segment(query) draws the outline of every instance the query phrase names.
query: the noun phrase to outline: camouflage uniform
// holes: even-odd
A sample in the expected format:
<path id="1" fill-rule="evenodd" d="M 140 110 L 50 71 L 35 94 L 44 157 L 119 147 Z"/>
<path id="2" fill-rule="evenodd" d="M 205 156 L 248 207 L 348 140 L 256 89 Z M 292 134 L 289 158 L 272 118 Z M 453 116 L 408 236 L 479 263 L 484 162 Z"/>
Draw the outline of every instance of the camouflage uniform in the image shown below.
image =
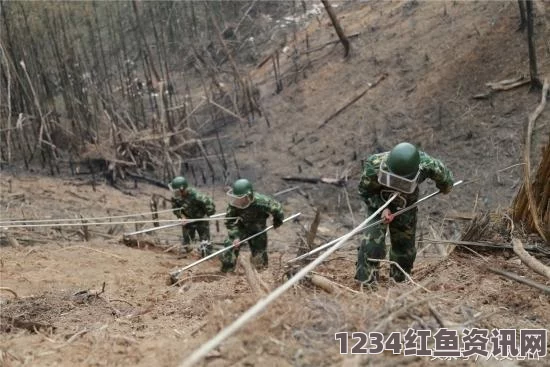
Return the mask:
<path id="1" fill-rule="evenodd" d="M 226 220 L 225 224 L 228 231 L 228 238 L 224 241 L 225 248 L 231 245 L 236 238 L 242 240 L 264 230 L 267 226 L 266 221 L 270 214 L 273 216 L 273 224 L 275 228 L 281 225 L 284 219 L 284 215 L 281 204 L 271 197 L 254 192 L 254 201 L 246 208 L 242 209 L 229 205 L 227 211 L 226 217 L 237 217 L 237 220 L 234 219 Z M 267 267 L 268 263 L 267 246 L 267 232 L 248 241 L 251 251 L 251 261 L 255 268 L 259 269 Z M 239 249 L 233 249 L 220 254 L 220 259 L 222 263 L 222 272 L 226 272 L 234 270 L 239 253 Z"/>
<path id="2" fill-rule="evenodd" d="M 410 275 L 416 255 L 415 236 L 417 217 L 417 207 L 394 218 L 389 225 L 391 242 L 390 259 L 398 264 Z M 386 255 L 385 237 L 386 227 L 383 223 L 369 228 L 365 231 L 359 247 L 355 279 L 362 281 L 377 281 L 379 263 L 367 261 L 368 258 L 377 259 L 384 259 Z M 368 215 L 372 214 L 395 192 L 379 183 L 377 175 L 380 165 L 386 158 L 389 152 L 371 155 L 364 165 L 361 180 L 359 184 L 359 193 L 367 206 Z M 418 183 L 423 182 L 427 177 L 436 182 L 437 188 L 443 191 L 448 190 L 453 184 L 453 175 L 444 165 L 441 161 L 431 157 L 424 152 L 420 152 L 420 161 Z M 414 203 L 418 200 L 419 193 L 418 186 L 415 191 L 410 194 L 400 193 L 388 206 L 392 213 Z M 406 277 L 395 265 L 390 266 L 390 276 L 397 281 L 404 281 Z"/>
<path id="3" fill-rule="evenodd" d="M 174 214 L 179 218 L 197 219 L 213 215 L 215 212 L 215 205 L 210 197 L 201 193 L 194 188 L 188 187 L 185 196 L 181 196 L 178 189 L 172 199 L 172 206 Z M 182 243 L 184 251 L 189 252 L 191 249 L 189 245 L 195 238 L 195 232 L 198 233 L 199 239 L 202 241 L 210 241 L 209 221 L 198 221 L 185 224 L 182 228 Z"/>

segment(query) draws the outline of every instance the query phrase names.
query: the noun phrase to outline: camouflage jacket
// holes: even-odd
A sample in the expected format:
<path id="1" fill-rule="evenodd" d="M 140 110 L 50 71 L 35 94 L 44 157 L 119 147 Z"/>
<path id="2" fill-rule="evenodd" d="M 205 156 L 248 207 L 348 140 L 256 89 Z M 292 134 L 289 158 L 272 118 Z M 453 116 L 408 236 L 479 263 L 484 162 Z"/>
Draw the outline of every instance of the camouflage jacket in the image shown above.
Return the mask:
<path id="1" fill-rule="evenodd" d="M 372 208 L 379 208 L 391 195 L 391 189 L 381 185 L 378 181 L 378 172 L 380 165 L 386 158 L 389 152 L 371 155 L 364 164 L 361 179 L 359 185 L 359 193 L 367 205 Z M 437 188 L 442 190 L 447 189 L 452 186 L 454 182 L 452 173 L 440 160 L 436 159 L 421 151 L 420 154 L 420 173 L 418 179 L 419 184 L 428 178 L 435 182 Z M 410 205 L 418 200 L 419 191 L 418 186 L 413 193 L 408 194 L 400 193 L 400 196 L 406 200 L 406 206 Z M 403 208 L 403 201 L 398 197 L 389 205 L 395 209 L 396 207 Z"/>
<path id="2" fill-rule="evenodd" d="M 231 240 L 238 238 L 242 239 L 265 229 L 267 219 L 271 213 L 273 220 L 275 226 L 281 225 L 284 218 L 282 206 L 278 201 L 268 196 L 257 193 L 254 193 L 254 200 L 246 209 L 240 209 L 230 205 L 227 207 L 226 217 L 238 217 L 237 221 L 234 219 L 226 220 L 225 224 L 228 231 L 228 235 Z"/>
<path id="3" fill-rule="evenodd" d="M 179 191 L 171 198 L 173 213 L 179 218 L 185 217 L 188 218 L 201 218 L 215 214 L 215 205 L 210 197 L 197 191 L 196 189 L 190 187 L 186 189 L 187 193 L 184 197 L 179 195 Z"/>

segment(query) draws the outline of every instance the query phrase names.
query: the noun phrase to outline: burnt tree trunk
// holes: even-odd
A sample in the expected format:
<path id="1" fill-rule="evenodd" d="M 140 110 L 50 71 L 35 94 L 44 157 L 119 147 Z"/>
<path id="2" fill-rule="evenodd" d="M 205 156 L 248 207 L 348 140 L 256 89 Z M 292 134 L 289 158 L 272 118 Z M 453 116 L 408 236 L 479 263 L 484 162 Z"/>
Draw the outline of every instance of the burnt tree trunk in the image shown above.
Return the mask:
<path id="1" fill-rule="evenodd" d="M 525 170 L 523 183 L 513 202 L 513 216 L 515 221 L 524 223 L 529 231 L 534 232 L 538 232 L 545 240 L 550 240 L 550 138 L 542 153 L 542 157 L 533 180 L 530 179 L 530 161 L 529 157 L 530 145 L 530 134 L 532 133 L 534 121 L 544 108 L 546 102 L 549 86 L 548 82 L 546 79 L 543 89 L 542 101 L 535 111 L 530 117 L 527 132 L 527 137 L 525 151 Z"/>
<path id="2" fill-rule="evenodd" d="M 525 29 L 526 25 L 526 11 L 525 0 L 518 0 L 519 11 L 520 15 L 520 24 L 518 28 L 518 31 L 522 31 Z"/>
<path id="3" fill-rule="evenodd" d="M 336 15 L 333 10 L 328 0 L 321 0 L 329 16 L 339 38 L 344 48 L 345 52 L 344 57 L 346 57 L 349 55 L 350 47 L 350 43 L 343 30 Z"/>
<path id="4" fill-rule="evenodd" d="M 534 39 L 534 27 L 533 4 L 533 0 L 526 0 L 526 10 L 527 32 L 527 36 L 529 56 L 530 74 L 531 84 L 531 88 L 535 88 L 540 89 L 542 86 L 542 84 L 538 78 L 536 50 Z"/>

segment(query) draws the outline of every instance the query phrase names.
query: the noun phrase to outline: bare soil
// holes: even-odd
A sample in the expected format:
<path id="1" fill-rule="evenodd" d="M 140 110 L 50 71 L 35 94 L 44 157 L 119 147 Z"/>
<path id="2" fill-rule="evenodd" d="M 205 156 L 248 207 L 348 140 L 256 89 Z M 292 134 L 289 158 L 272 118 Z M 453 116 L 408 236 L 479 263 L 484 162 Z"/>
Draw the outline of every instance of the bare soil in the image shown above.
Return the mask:
<path id="1" fill-rule="evenodd" d="M 529 73 L 525 35 L 515 31 L 519 22 L 516 2 L 384 2 L 339 3 L 338 12 L 347 33 L 361 32 L 352 42 L 352 56 L 345 61 L 338 43 L 309 54 L 310 64 L 297 75 L 290 59 L 283 58 L 284 90 L 276 95 L 270 63 L 250 73 L 260 85 L 263 105 L 273 126 L 268 130 L 262 119 L 243 132 L 237 126 L 227 126 L 242 171 L 250 175 L 258 191 L 272 194 L 298 184 L 301 188 L 279 196 L 287 215 L 302 211 L 300 223 L 289 223 L 270 233 L 270 267 L 258 276 L 272 290 L 285 280 L 285 261 L 295 256 L 300 238 L 319 207 L 322 216 L 317 244 L 344 234 L 365 216 L 356 191 L 361 161 L 372 153 L 388 149 L 401 140 L 411 141 L 450 166 L 456 178 L 470 180 L 447 196 L 436 197 L 420 209 L 417 261 L 412 276 L 415 283 L 394 284 L 389 278 L 386 263 L 380 286 L 375 289 L 360 289 L 353 279 L 357 238 L 315 271 L 339 284 L 331 295 L 305 281 L 293 289 L 204 359 L 204 366 L 426 365 L 429 358 L 396 356 L 386 353 L 376 357 L 339 355 L 335 331 L 404 331 L 408 328 L 547 328 L 550 323 L 550 295 L 487 271 L 487 266 L 512 271 L 548 286 L 550 281 L 530 271 L 510 250 L 484 251 L 453 250 L 441 242 L 429 247 L 424 240 L 458 238 L 475 212 L 508 208 L 521 182 L 523 134 L 527 116 L 540 101 L 540 92 L 530 92 L 527 86 L 496 94 L 482 101 L 471 97 L 486 91 L 485 83 Z M 133 224 L 88 227 L 89 241 L 82 227 L 13 228 L 2 232 L 0 252 L 0 286 L 13 290 L 19 298 L 5 290 L 0 291 L 0 366 L 174 366 L 254 304 L 260 297 L 253 293 L 242 268 L 232 275 L 220 274 L 218 260 L 208 261 L 186 272 L 179 287 L 166 285 L 168 273 L 199 258 L 195 253 L 180 259 L 176 253 L 179 232 L 177 228 L 142 236 L 137 247 L 123 245 L 122 234 L 138 228 Z M 0 183 L 2 218 L 59 218 L 94 217 L 148 212 L 151 194 L 170 195 L 167 191 L 143 184 L 120 191 L 101 183 L 94 187 L 85 179 L 3 174 Z M 336 38 L 326 15 L 306 26 L 311 48 Z M 282 182 L 285 175 L 348 178 L 346 186 Z M 324 119 L 384 73 L 388 77 L 321 129 Z M 533 158 L 548 139 L 550 113 L 547 109 L 540 117 L 535 128 Z M 225 187 L 198 187 L 213 196 L 219 213 L 225 209 Z M 540 75 L 549 75 L 550 63 L 540 35 L 538 44 Z M 550 365 L 548 357 L 541 361 L 485 361 L 485 365 Z M 222 224 L 211 226 L 214 242 L 221 242 L 226 232 Z M 435 364 L 472 365 L 473 361 L 430 361 Z M 298 49 L 305 50 L 305 29 L 297 35 Z M 424 184 L 423 193 L 434 191 L 434 185 Z M 506 238 L 497 235 L 492 242 L 501 244 Z M 168 211 L 159 219 L 174 219 Z M 6 233 L 20 245 L 10 245 Z M 545 31 L 539 20 L 536 30 Z M 533 237 L 524 243 L 535 244 Z"/>

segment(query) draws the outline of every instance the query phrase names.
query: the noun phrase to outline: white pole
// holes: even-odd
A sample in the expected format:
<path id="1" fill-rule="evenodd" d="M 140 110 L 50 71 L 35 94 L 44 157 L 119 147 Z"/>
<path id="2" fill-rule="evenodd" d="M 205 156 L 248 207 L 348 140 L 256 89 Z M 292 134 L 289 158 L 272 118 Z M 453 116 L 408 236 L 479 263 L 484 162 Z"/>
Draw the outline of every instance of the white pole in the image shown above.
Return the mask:
<path id="1" fill-rule="evenodd" d="M 180 225 L 184 225 L 188 223 L 198 222 L 203 221 L 211 221 L 222 220 L 237 219 L 237 217 L 226 217 L 222 218 L 216 217 L 215 219 L 213 216 L 210 217 L 190 219 L 186 219 L 184 224 L 181 219 L 174 223 L 161 226 L 149 228 L 133 232 L 123 234 L 124 236 L 128 236 L 140 234 L 173 227 Z"/>
<path id="2" fill-rule="evenodd" d="M 177 279 L 182 272 L 201 263 L 210 259 L 226 251 L 259 235 L 266 232 L 272 228 L 273 228 L 273 224 L 263 230 L 247 238 L 240 241 L 236 244 L 233 244 L 207 256 L 172 273 L 170 275 L 172 281 L 178 280 Z M 283 220 L 283 223 L 292 219 L 302 214 L 301 213 L 297 213 Z"/>
<path id="3" fill-rule="evenodd" d="M 23 224 L 7 225 L 1 224 L 0 228 L 14 228 L 37 227 L 56 227 L 77 226 L 90 225 L 88 226 L 97 225 L 103 225 L 126 224 L 143 224 L 159 222 L 159 223 L 163 223 L 170 222 L 172 226 L 181 225 L 183 220 L 179 219 L 170 219 L 168 220 L 148 220 L 130 221 L 108 222 L 90 222 L 83 220 L 79 223 L 51 223 L 29 224 Z M 187 222 L 208 221 L 229 219 L 233 218 L 199 218 L 195 219 L 188 219 Z M 154 228 L 160 228 L 159 226 Z"/>
<path id="4" fill-rule="evenodd" d="M 292 263 L 307 257 L 325 249 L 326 248 L 331 246 L 343 237 L 338 238 L 333 240 L 308 252 L 286 262 L 288 263 Z M 423 202 L 439 194 L 440 192 L 439 190 L 436 192 L 434 192 L 418 200 L 418 201 L 411 205 L 394 213 L 394 217 L 404 213 L 417 206 Z M 381 224 L 384 220 L 379 220 L 364 226 L 361 231 L 374 226 Z M 456 182 L 455 182 L 453 186 L 457 186 L 464 182 L 461 180 Z"/>
<path id="5" fill-rule="evenodd" d="M 66 222 L 86 220 L 101 220 L 117 218 L 125 218 L 138 216 L 142 216 L 161 213 L 170 212 L 181 209 L 182 208 L 175 208 L 173 209 L 169 209 L 153 212 L 148 212 L 133 214 L 122 215 L 101 217 L 77 218 L 71 218 L 49 219 L 33 219 L 25 220 L 17 219 L 19 220 L 1 219 L 0 217 L 0 226 L 7 224 L 29 223 L 44 222 Z M 225 213 L 222 213 L 211 216 L 221 216 L 225 215 Z"/>
<path id="6" fill-rule="evenodd" d="M 280 286 L 270 294 L 261 300 L 243 314 L 230 325 L 221 331 L 213 338 L 199 348 L 180 364 L 179 367 L 191 367 L 240 328 L 248 321 L 259 313 L 272 302 L 289 289 L 301 279 L 310 271 L 318 265 L 347 241 L 351 237 L 356 233 L 360 231 L 362 227 L 376 216 L 398 196 L 395 193 L 389 200 L 367 219 L 354 229 L 342 238 L 339 242 L 301 270 L 285 283 Z"/>

